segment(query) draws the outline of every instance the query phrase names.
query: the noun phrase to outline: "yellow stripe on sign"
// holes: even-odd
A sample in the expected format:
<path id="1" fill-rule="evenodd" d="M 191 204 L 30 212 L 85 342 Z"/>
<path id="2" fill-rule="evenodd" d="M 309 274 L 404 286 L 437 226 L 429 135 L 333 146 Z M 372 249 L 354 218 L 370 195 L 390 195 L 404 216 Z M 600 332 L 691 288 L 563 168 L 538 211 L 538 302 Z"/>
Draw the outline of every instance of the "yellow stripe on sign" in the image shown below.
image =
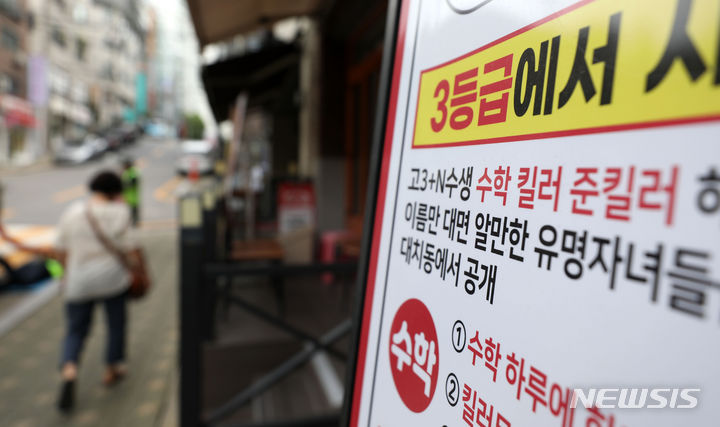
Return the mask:
<path id="1" fill-rule="evenodd" d="M 414 148 L 492 143 L 715 120 L 720 120 L 720 2 L 713 0 L 659 0 L 653 1 L 585 0 L 460 57 L 422 72 L 421 76 L 413 144 Z"/>

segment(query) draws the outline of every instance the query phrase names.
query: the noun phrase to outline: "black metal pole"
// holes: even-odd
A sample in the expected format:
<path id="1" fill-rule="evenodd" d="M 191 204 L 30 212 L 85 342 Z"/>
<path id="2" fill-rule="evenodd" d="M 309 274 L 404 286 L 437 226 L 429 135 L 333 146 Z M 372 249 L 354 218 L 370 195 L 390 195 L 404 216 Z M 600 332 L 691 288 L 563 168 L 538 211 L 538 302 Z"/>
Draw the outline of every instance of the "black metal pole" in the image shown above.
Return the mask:
<path id="1" fill-rule="evenodd" d="M 217 261 L 217 208 L 214 188 L 203 192 L 203 212 L 202 217 L 204 262 L 210 262 Z M 203 277 L 202 281 L 203 311 L 202 333 L 205 340 L 211 340 L 215 339 L 215 325 L 217 294 L 217 278 L 209 278 Z"/>
<path id="2" fill-rule="evenodd" d="M 196 427 L 200 425 L 201 401 L 201 345 L 199 316 L 200 312 L 199 293 L 202 277 L 202 268 L 201 264 L 203 247 L 201 222 L 202 218 L 200 199 L 196 196 L 187 196 L 180 200 L 180 263 L 179 267 L 180 297 L 180 370 L 179 399 L 180 403 L 180 427 Z"/>

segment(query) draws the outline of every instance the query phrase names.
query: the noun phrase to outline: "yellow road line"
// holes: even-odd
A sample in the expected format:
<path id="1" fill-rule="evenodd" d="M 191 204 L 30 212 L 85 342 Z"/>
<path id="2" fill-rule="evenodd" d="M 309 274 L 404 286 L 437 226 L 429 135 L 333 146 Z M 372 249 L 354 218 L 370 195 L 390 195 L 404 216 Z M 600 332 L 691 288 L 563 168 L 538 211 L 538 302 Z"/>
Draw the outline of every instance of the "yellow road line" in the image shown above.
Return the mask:
<path id="1" fill-rule="evenodd" d="M 135 166 L 139 169 L 141 170 L 146 168 L 148 164 L 148 162 L 146 158 L 145 157 L 141 157 L 135 161 Z"/>
<path id="2" fill-rule="evenodd" d="M 163 203 L 170 203 L 174 202 L 175 198 L 174 190 L 175 190 L 181 181 L 181 178 L 176 176 L 167 181 L 154 190 L 153 194 L 156 200 Z"/>
<path id="3" fill-rule="evenodd" d="M 164 156 L 170 151 L 172 150 L 174 146 L 173 142 L 166 142 L 161 145 L 156 146 L 152 151 L 152 156 L 156 158 L 160 158 Z"/>
<path id="4" fill-rule="evenodd" d="M 152 151 L 152 156 L 156 158 L 160 158 L 165 152 L 165 147 L 161 145 L 157 145 L 159 146 L 154 147 Z"/>
<path id="5" fill-rule="evenodd" d="M 82 185 L 79 185 L 63 190 L 57 192 L 53 194 L 52 198 L 53 202 L 59 204 L 67 202 L 72 200 L 77 199 L 85 195 L 86 191 L 85 186 Z"/>
<path id="6" fill-rule="evenodd" d="M 45 234 L 50 233 L 54 230 L 54 226 L 39 225 L 37 226 L 23 226 L 19 227 L 11 226 L 7 226 L 7 231 L 10 236 L 19 240 L 25 240 L 33 238 Z M 5 241 L 0 238 L 0 243 Z"/>
<path id="7" fill-rule="evenodd" d="M 0 214 L 0 218 L 5 221 L 12 219 L 15 215 L 15 210 L 11 207 L 6 207 L 8 208 L 3 208 L 1 213 Z"/>

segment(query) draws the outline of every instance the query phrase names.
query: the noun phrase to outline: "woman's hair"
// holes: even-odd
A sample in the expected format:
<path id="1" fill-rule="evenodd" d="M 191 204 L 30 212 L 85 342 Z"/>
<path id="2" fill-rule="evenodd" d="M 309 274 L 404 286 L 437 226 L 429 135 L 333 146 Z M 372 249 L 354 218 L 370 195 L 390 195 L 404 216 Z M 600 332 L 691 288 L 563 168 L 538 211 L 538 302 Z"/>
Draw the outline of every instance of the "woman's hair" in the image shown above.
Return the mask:
<path id="1" fill-rule="evenodd" d="M 123 189 L 122 182 L 117 173 L 109 170 L 98 172 L 90 181 L 89 186 L 90 191 L 100 193 L 109 198 L 115 197 L 122 193 Z"/>

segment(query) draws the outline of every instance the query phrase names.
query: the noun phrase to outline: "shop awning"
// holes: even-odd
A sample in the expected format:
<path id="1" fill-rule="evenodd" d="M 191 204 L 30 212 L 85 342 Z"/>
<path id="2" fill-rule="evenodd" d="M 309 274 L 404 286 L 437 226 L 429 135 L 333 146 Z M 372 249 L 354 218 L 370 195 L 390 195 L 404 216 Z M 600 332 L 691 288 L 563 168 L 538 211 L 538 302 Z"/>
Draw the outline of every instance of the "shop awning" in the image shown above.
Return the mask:
<path id="1" fill-rule="evenodd" d="M 326 0 L 187 0 L 195 29 L 201 47 L 211 43 L 222 41 L 239 34 L 246 33 L 289 17 L 314 14 Z"/>
<path id="2" fill-rule="evenodd" d="M 238 94 L 244 92 L 248 94 L 250 106 L 271 102 L 279 97 L 287 96 L 288 86 L 296 87 L 299 66 L 300 50 L 297 45 L 274 42 L 256 52 L 223 60 L 203 67 L 202 72 L 202 79 L 209 102 L 216 120 L 220 122 L 228 118 L 229 106 L 233 105 Z"/>
<path id="3" fill-rule="evenodd" d="M 52 96 L 49 102 L 49 110 L 54 114 L 65 117 L 70 120 L 78 124 L 85 126 L 89 125 L 92 120 L 91 114 L 89 110 L 85 105 L 72 102 L 65 99 L 59 96 Z"/>
<path id="4" fill-rule="evenodd" d="M 15 126 L 30 127 L 34 127 L 35 121 L 32 105 L 27 101 L 18 97 L 10 95 L 0 95 L 0 111 L 7 127 L 11 127 Z"/>

